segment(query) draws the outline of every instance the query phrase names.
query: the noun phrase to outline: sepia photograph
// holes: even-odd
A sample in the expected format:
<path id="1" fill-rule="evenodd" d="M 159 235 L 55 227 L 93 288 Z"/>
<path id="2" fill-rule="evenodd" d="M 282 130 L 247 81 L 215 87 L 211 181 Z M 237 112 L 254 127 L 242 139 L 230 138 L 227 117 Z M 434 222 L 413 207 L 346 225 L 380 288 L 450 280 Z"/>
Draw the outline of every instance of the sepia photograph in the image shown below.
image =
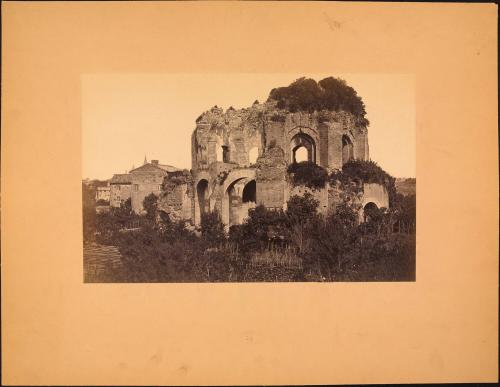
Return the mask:
<path id="1" fill-rule="evenodd" d="M 243 74 L 111 75 L 90 74 L 82 76 L 82 98 L 83 178 L 82 183 L 84 282 L 292 282 L 357 281 L 415 281 L 416 255 L 415 102 L 415 83 L 412 74 L 361 74 L 302 76 L 290 74 Z"/>
<path id="2" fill-rule="evenodd" d="M 1 146 L 1 385 L 22 386 L 200 385 L 211 386 L 365 385 L 498 382 L 499 197 L 498 150 L 498 5 L 491 3 L 460 3 L 307 1 L 20 1 L 2 1 Z"/>

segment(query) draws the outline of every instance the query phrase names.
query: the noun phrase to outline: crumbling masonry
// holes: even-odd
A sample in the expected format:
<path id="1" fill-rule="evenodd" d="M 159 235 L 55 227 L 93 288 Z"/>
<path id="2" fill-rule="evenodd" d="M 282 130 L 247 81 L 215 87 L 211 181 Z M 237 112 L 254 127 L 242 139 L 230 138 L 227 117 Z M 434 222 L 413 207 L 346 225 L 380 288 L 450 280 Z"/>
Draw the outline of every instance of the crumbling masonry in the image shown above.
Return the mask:
<path id="1" fill-rule="evenodd" d="M 374 204 L 380 208 L 389 206 L 387 189 L 381 184 L 361 184 L 353 193 L 345 191 L 345 187 L 327 184 L 323 189 L 313 189 L 303 186 L 293 186 L 287 173 L 287 167 L 297 160 L 299 153 L 306 154 L 307 160 L 324 168 L 329 172 L 340 168 L 351 159 L 369 160 L 367 127 L 358 123 L 352 114 L 341 111 L 291 112 L 277 107 L 274 101 L 255 103 L 251 107 L 238 110 L 230 108 L 225 112 L 217 106 L 204 113 L 196 120 L 196 127 L 192 135 L 192 170 L 172 172 L 165 178 L 157 209 L 173 221 L 184 220 L 198 226 L 203 213 L 216 210 L 220 213 L 223 222 L 228 226 L 242 223 L 247 216 L 249 210 L 259 204 L 271 209 L 286 209 L 286 204 L 291 196 L 311 192 L 320 203 L 320 211 L 326 213 L 335 209 L 336 203 L 347 201 L 359 211 L 361 217 L 364 206 Z"/>

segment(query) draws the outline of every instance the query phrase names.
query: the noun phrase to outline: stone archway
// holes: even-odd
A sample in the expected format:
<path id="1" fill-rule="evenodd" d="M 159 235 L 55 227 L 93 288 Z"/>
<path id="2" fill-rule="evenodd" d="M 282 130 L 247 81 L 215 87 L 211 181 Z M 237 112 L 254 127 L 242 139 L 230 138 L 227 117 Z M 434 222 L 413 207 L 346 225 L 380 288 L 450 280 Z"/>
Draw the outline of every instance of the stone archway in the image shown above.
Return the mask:
<path id="1" fill-rule="evenodd" d="M 316 145 L 314 140 L 312 137 L 305 133 L 300 132 L 293 136 L 290 142 L 290 152 L 291 158 L 290 162 L 294 163 L 298 162 L 297 157 L 297 152 L 303 151 L 304 148 L 307 153 L 307 161 L 314 163 L 316 163 Z"/>
<path id="2" fill-rule="evenodd" d="M 241 224 L 248 214 L 248 209 L 255 207 L 256 197 L 255 170 L 251 169 L 245 169 L 243 170 L 233 171 L 229 173 L 222 188 L 221 218 L 224 224 L 229 227 L 230 225 Z"/>

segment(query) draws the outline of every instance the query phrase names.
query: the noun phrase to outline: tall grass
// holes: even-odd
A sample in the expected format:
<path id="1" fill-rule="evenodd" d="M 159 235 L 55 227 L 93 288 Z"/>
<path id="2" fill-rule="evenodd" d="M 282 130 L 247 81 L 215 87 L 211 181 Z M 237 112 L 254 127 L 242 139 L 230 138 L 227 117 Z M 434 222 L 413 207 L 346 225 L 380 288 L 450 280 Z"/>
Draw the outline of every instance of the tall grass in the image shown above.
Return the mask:
<path id="1" fill-rule="evenodd" d="M 277 267 L 281 267 L 297 269 L 302 269 L 302 259 L 296 254 L 296 249 L 290 246 L 282 247 L 277 247 L 271 243 L 267 249 L 253 253 L 250 260 L 250 266 L 254 267 L 258 266 Z"/>

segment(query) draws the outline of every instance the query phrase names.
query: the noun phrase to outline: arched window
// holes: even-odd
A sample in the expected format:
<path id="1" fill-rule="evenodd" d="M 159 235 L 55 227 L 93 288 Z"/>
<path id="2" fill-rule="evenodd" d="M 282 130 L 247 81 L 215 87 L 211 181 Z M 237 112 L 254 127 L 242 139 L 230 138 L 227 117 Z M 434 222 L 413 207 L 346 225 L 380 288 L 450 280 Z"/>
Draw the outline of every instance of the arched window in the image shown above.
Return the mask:
<path id="1" fill-rule="evenodd" d="M 255 203 L 256 201 L 256 180 L 252 180 L 246 184 L 243 190 L 242 197 L 242 203 L 251 202 Z"/>
<path id="2" fill-rule="evenodd" d="M 352 142 L 348 136 L 343 134 L 342 139 L 342 166 L 353 159 L 353 146 Z"/>
<path id="3" fill-rule="evenodd" d="M 291 154 L 291 162 L 294 163 L 302 161 L 307 161 L 311 162 L 316 163 L 316 146 L 314 140 L 308 135 L 304 133 L 297 133 L 291 140 L 290 146 Z"/>
<path id="4" fill-rule="evenodd" d="M 299 163 L 300 162 L 307 161 L 309 160 L 308 153 L 308 149 L 303 146 L 301 146 L 295 150 L 295 162 Z"/>

